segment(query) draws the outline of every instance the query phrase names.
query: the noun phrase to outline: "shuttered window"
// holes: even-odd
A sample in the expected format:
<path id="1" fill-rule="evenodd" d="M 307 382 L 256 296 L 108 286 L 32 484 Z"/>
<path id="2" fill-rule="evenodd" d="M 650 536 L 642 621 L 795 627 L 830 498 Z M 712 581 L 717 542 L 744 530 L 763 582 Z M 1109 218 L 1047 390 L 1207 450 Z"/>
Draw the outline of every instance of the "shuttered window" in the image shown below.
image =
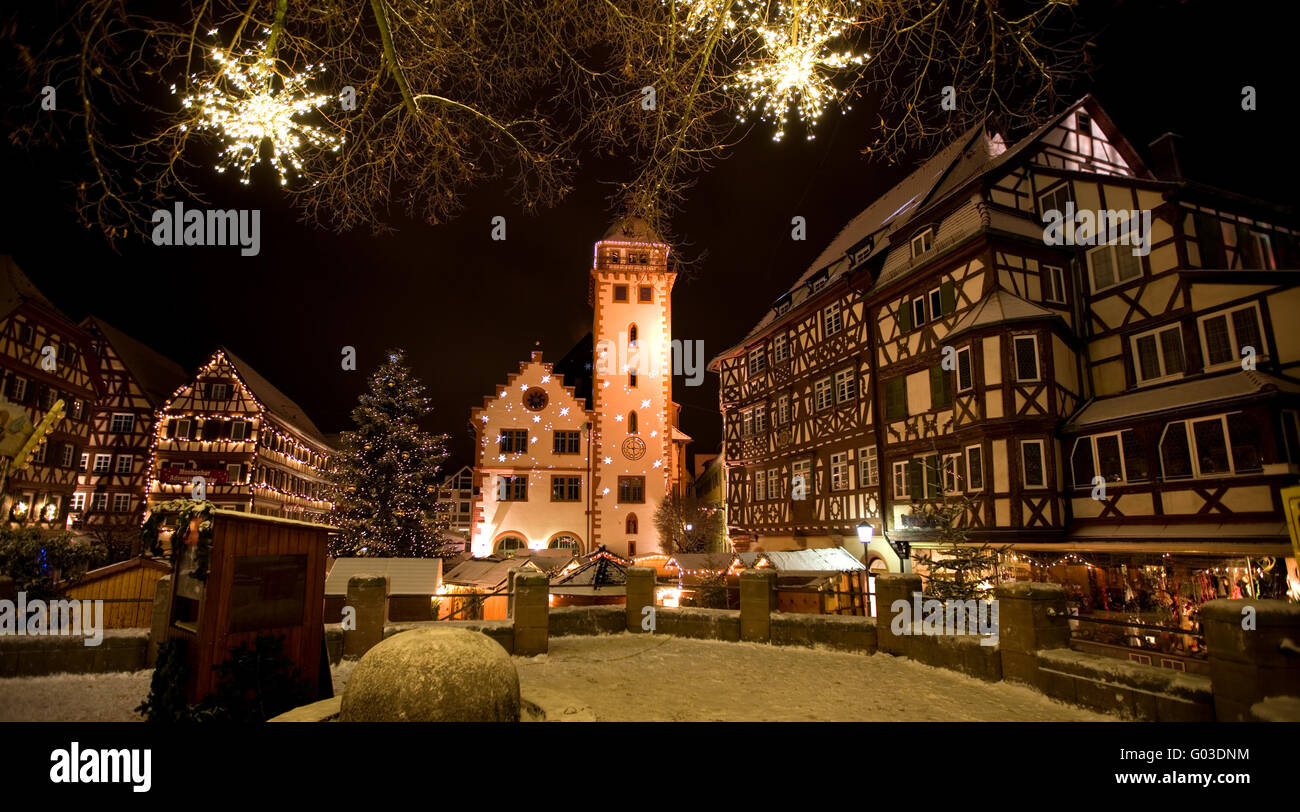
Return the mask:
<path id="1" fill-rule="evenodd" d="M 898 378 L 885 382 L 885 403 L 886 420 L 898 420 L 907 417 L 908 413 L 906 382 L 906 378 Z"/>

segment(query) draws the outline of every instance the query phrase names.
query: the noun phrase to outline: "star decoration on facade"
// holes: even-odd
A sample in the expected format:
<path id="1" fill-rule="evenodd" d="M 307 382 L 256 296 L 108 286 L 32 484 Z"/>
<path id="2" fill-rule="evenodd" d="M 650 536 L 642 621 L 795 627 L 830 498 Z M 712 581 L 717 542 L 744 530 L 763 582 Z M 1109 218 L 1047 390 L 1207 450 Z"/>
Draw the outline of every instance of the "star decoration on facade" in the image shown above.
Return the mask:
<path id="1" fill-rule="evenodd" d="M 649 408 L 651 404 L 651 399 L 643 399 L 641 403 L 641 408 Z"/>
<path id="2" fill-rule="evenodd" d="M 616 414 L 615 417 L 615 422 L 622 422 L 623 418 L 622 414 Z"/>
<path id="3" fill-rule="evenodd" d="M 527 391 L 528 387 L 529 386 L 525 383 L 521 383 L 523 384 L 520 384 L 520 390 L 523 391 Z"/>
<path id="4" fill-rule="evenodd" d="M 661 461 L 657 460 L 653 463 L 652 467 L 658 469 L 661 465 Z"/>
<path id="5" fill-rule="evenodd" d="M 544 375 L 541 379 L 541 383 L 545 384 L 550 382 L 552 376 L 548 375 Z"/>
<path id="6" fill-rule="evenodd" d="M 505 461 L 506 457 L 505 454 L 499 454 L 498 459 L 498 461 Z"/>
<path id="7" fill-rule="evenodd" d="M 541 419 L 540 416 L 534 415 L 532 419 L 534 423 L 538 423 Z"/>
<path id="8" fill-rule="evenodd" d="M 567 416 L 569 411 L 569 407 L 562 407 L 559 411 L 560 416 Z"/>
<path id="9" fill-rule="evenodd" d="M 500 399 L 506 397 L 508 393 L 507 392 L 506 390 L 502 390 L 499 395 Z"/>
<path id="10" fill-rule="evenodd" d="M 611 464 L 612 462 L 612 458 L 607 456 L 603 458 L 604 465 L 605 464 Z"/>
<path id="11" fill-rule="evenodd" d="M 654 430 L 650 432 L 650 437 L 653 438 L 657 437 L 658 433 L 657 430 Z"/>
<path id="12" fill-rule="evenodd" d="M 602 383 L 602 388 L 606 388 L 610 386 L 610 381 L 607 380 Z"/>
<path id="13" fill-rule="evenodd" d="M 602 494 L 607 496 L 610 492 L 610 488 L 606 487 L 605 489 L 604 487 Z"/>

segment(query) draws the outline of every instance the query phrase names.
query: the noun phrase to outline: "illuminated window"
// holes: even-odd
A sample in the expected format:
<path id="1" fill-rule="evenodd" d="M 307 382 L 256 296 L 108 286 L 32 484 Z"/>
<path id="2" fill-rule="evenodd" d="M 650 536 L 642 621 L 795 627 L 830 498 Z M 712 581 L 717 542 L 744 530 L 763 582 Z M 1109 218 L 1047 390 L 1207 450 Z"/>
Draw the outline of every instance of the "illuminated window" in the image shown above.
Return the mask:
<path id="1" fill-rule="evenodd" d="M 513 557 L 517 551 L 528 548 L 525 540 L 517 536 L 507 535 L 498 540 L 493 551 L 498 555 L 509 557 Z"/>
<path id="2" fill-rule="evenodd" d="M 633 512 L 627 516 L 625 523 L 625 532 L 628 534 L 634 534 L 638 533 L 638 522 L 637 517 Z"/>

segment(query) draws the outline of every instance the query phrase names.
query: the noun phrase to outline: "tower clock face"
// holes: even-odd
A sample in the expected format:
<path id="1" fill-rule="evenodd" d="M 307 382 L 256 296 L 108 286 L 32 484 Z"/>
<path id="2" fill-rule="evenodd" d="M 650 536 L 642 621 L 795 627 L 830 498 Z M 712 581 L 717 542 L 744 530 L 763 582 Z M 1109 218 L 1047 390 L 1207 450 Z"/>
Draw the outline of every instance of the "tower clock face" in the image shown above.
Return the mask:
<path id="1" fill-rule="evenodd" d="M 623 442 L 621 446 L 621 451 L 625 458 L 629 460 L 637 460 L 643 457 L 646 452 L 646 444 L 640 437 L 628 437 Z"/>
<path id="2" fill-rule="evenodd" d="M 545 390 L 534 387 L 529 389 L 524 393 L 523 400 L 525 407 L 532 411 L 539 411 L 545 408 L 548 402 L 548 396 Z"/>

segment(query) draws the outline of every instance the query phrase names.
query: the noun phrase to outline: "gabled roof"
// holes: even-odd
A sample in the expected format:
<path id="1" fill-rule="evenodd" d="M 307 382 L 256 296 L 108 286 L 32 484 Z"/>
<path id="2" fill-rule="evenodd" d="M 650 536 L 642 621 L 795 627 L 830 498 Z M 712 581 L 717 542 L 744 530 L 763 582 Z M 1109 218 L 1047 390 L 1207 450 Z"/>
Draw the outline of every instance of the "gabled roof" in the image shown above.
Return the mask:
<path id="1" fill-rule="evenodd" d="M 515 553 L 514 560 L 525 560 L 538 569 L 549 574 L 554 573 L 564 568 L 576 557 L 570 550 L 555 548 L 554 549 L 520 550 Z"/>
<path id="2" fill-rule="evenodd" d="M 716 552 L 712 553 L 677 553 L 665 565 L 665 569 L 686 572 L 726 572 L 741 559 L 737 554 L 729 552 Z"/>
<path id="3" fill-rule="evenodd" d="M 1078 431 L 1117 420 L 1131 420 L 1136 417 L 1161 413 L 1199 405 L 1205 405 L 1259 395 L 1267 391 L 1276 391 L 1289 394 L 1300 394 L 1300 384 L 1253 370 L 1245 370 L 1172 384 L 1093 400 L 1085 404 L 1063 427 L 1064 432 Z"/>
<path id="4" fill-rule="evenodd" d="M 437 558 L 406 558 L 346 557 L 335 560 L 326 580 L 325 595 L 346 595 L 349 578 L 359 575 L 387 576 L 389 580 L 389 595 L 435 595 L 442 581 L 442 561 Z"/>
<path id="5" fill-rule="evenodd" d="M 98 332 L 112 347 L 128 371 L 135 379 L 152 405 L 156 408 L 166 401 L 171 394 L 186 381 L 189 376 L 181 366 L 139 341 L 127 335 L 98 317 L 92 316 L 82 321 L 82 326 Z"/>
<path id="6" fill-rule="evenodd" d="M 1057 313 L 999 288 L 976 304 L 953 328 L 948 334 L 948 339 L 969 331 L 989 326 L 1046 319 L 1061 319 Z"/>
<path id="7" fill-rule="evenodd" d="M 999 135 L 988 133 L 984 122 L 977 124 L 875 200 L 844 227 L 787 292 L 777 299 L 778 303 L 790 302 L 779 316 L 775 304 L 743 339 L 714 358 L 711 364 L 745 346 L 813 295 L 809 283 L 825 275 L 826 279 L 819 291 L 857 267 L 867 258 L 879 256 L 895 244 L 890 240 L 895 231 L 962 196 L 974 183 L 1013 162 L 1080 107 L 1084 107 L 1108 134 L 1109 143 L 1118 151 L 1139 179 L 1156 182 L 1137 154 L 1092 96 L 1085 95 L 1008 149 Z M 927 262 L 893 271 L 888 277 L 873 281 L 874 288 L 926 266 Z"/>
<path id="8" fill-rule="evenodd" d="M 760 552 L 753 566 L 770 566 L 781 575 L 814 577 L 831 573 L 862 571 L 867 569 L 858 559 L 842 547 Z"/>
<path id="9" fill-rule="evenodd" d="M 0 253 L 0 317 L 6 316 L 23 303 L 28 301 L 33 302 L 66 319 L 64 315 L 30 280 L 9 255 Z"/>
<path id="10" fill-rule="evenodd" d="M 244 361 L 222 346 L 219 351 L 223 353 L 238 373 L 242 381 L 264 408 L 285 423 L 302 431 L 312 438 L 328 446 L 330 445 L 322 433 L 298 405 Z"/>
<path id="11" fill-rule="evenodd" d="M 627 561 L 608 551 L 602 546 L 595 552 L 585 557 L 583 563 L 575 569 L 569 570 L 553 577 L 551 583 L 551 591 L 558 594 L 594 594 L 603 590 L 608 594 L 619 594 L 625 591 Z"/>
<path id="12" fill-rule="evenodd" d="M 505 583 L 512 570 L 525 568 L 537 571 L 543 571 L 528 558 L 501 558 L 493 556 L 483 558 L 477 558 L 464 561 L 448 572 L 443 579 L 444 583 L 465 586 L 472 586 L 488 589 L 493 589 Z"/>

